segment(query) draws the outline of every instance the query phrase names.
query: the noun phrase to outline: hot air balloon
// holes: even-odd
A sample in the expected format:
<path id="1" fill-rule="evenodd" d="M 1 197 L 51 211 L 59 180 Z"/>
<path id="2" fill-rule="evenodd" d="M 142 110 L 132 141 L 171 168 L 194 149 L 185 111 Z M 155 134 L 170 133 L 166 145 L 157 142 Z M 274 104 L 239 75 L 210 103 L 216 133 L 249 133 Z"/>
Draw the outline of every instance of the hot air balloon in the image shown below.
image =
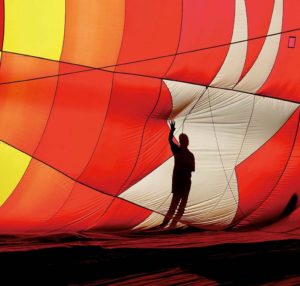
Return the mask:
<path id="1" fill-rule="evenodd" d="M 272 229 L 283 231 L 300 228 L 297 196 L 300 195 L 300 135 L 299 131 L 300 73 L 300 57 L 298 41 L 300 37 L 300 7 L 297 0 L 226 0 L 171 0 L 159 1 L 91 0 L 87 2 L 83 0 L 5 1 L 0 2 L 0 40 L 1 52 L 0 83 L 0 233 L 27 233 L 81 231 L 90 229 L 105 230 L 145 230 L 161 224 L 170 207 L 174 159 L 168 140 L 170 130 L 169 121 L 173 119 L 176 125 L 174 143 L 183 132 L 189 136 L 189 148 L 195 158 L 195 170 L 192 175 L 190 191 L 186 207 L 177 227 L 189 226 L 215 230 L 230 228 L 238 229 L 273 222 L 280 218 L 287 205 L 292 205 L 292 211 L 279 223 L 273 224 Z"/>

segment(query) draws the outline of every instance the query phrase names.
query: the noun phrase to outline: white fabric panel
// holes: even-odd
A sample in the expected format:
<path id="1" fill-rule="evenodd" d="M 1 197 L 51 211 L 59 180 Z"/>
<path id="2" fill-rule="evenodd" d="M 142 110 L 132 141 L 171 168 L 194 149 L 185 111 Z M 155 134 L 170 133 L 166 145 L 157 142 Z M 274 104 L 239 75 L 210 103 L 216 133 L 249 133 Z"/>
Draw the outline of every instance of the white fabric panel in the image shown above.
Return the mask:
<path id="1" fill-rule="evenodd" d="M 193 107 L 201 95 L 205 92 L 206 88 L 207 87 L 192 84 L 186 85 L 185 83 L 181 82 L 177 82 L 166 80 L 165 79 L 166 86 L 167 84 L 169 91 L 170 89 L 171 94 L 174 94 L 173 103 L 173 108 L 170 117 L 171 119 L 176 117 L 178 118 L 187 115 Z"/>
<path id="2" fill-rule="evenodd" d="M 255 96 L 255 107 L 253 113 L 252 119 L 250 123 L 248 131 L 239 157 L 238 164 L 244 160 L 259 148 L 275 134 L 279 129 L 289 118 L 299 105 L 297 104 L 275 99 L 263 97 Z"/>
<path id="3" fill-rule="evenodd" d="M 263 47 L 256 61 L 250 70 L 241 81 L 236 85 L 235 89 L 241 91 L 256 93 L 259 88 L 264 84 L 268 77 L 274 65 L 278 51 L 280 42 L 280 35 L 275 35 L 273 36 L 266 37 Z M 270 24 L 269 28 L 268 35 L 276 33 L 280 33 L 282 29 L 283 9 L 283 0 L 275 0 L 272 18 Z"/>
<path id="4" fill-rule="evenodd" d="M 236 213 L 238 205 L 238 190 L 235 172 L 235 166 L 244 159 L 250 155 L 269 139 L 286 121 L 296 108 L 296 104 L 274 99 L 259 97 L 234 91 L 209 88 L 204 92 L 203 86 L 199 86 L 199 90 L 195 90 L 195 85 L 166 81 L 166 85 L 170 88 L 173 99 L 174 113 L 179 116 L 174 118 L 177 126 L 175 136 L 177 140 L 181 131 L 180 127 L 185 120 L 184 131 L 189 137 L 190 144 L 189 148 L 195 157 L 196 169 L 192 176 L 192 184 L 187 206 L 181 222 L 211 229 L 222 228 L 230 224 Z M 172 157 L 163 164 L 139 182 L 120 195 L 120 197 L 163 214 L 168 211 L 172 197 L 171 193 L 172 175 L 174 162 Z M 188 104 L 179 97 L 187 97 L 197 105 Z M 196 93 L 199 98 L 198 102 L 195 97 Z M 186 90 L 186 94 L 182 92 L 182 88 Z M 187 113 L 187 116 L 180 116 Z"/>
<path id="5" fill-rule="evenodd" d="M 237 83 L 240 78 L 244 65 L 246 59 L 247 49 L 247 41 L 248 36 L 247 25 L 247 21 L 246 6 L 244 0 L 237 0 L 235 7 L 235 19 L 233 33 L 231 41 L 232 43 L 240 41 L 244 41 L 244 42 L 232 44 L 230 45 L 228 53 L 222 66 L 218 73 L 212 82 L 211 86 L 227 88 L 231 88 Z"/>

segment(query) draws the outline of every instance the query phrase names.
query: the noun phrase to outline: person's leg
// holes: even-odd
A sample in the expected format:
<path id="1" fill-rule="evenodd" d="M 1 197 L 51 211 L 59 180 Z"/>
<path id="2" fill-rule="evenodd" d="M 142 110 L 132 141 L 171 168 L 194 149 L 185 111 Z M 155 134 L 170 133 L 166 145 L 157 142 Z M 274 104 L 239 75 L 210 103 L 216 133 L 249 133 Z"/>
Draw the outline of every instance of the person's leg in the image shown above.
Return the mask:
<path id="1" fill-rule="evenodd" d="M 181 197 L 181 199 L 176 215 L 175 215 L 173 220 L 170 226 L 172 228 L 174 228 L 179 221 L 183 215 L 187 204 L 188 199 L 188 195 L 190 195 L 187 193 L 185 194 Z"/>
<path id="2" fill-rule="evenodd" d="M 172 218 L 176 210 L 180 200 L 180 196 L 178 194 L 174 194 L 173 192 L 173 195 L 171 203 L 168 211 L 167 214 L 166 214 L 162 224 L 161 225 L 162 227 L 167 225 Z"/>

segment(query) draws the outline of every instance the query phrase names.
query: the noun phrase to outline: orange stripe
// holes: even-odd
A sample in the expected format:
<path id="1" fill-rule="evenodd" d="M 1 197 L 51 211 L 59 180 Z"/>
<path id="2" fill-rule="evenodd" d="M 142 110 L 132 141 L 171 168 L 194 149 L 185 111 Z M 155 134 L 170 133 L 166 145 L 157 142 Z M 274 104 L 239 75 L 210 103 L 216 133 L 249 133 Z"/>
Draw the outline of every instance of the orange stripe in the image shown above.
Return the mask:
<path id="1" fill-rule="evenodd" d="M 51 107 L 53 98 L 55 91 L 57 78 L 55 77 L 37 80 L 21 82 L 17 83 L 0 85 L 0 128 L 1 140 L 5 141 L 22 150 L 30 154 L 33 153 L 43 132 Z M 27 79 L 32 77 L 43 76 L 49 74 L 57 74 L 58 64 L 55 62 L 48 61 L 10 54 L 3 53 L 0 74 L 1 80 L 6 81 Z"/>
<path id="2" fill-rule="evenodd" d="M 0 209 L 0 232 L 12 233 L 15 232 L 23 232 L 34 228 L 41 225 L 41 223 L 50 219 L 61 207 L 69 196 L 70 193 L 74 184 L 72 180 L 68 178 L 51 168 L 36 160 L 32 159 L 26 172 L 15 190 Z"/>
<path id="3" fill-rule="evenodd" d="M 66 0 L 66 22 L 64 46 L 61 60 L 78 64 L 101 67 L 101 66 L 114 65 L 117 61 L 122 38 L 125 13 L 125 4 L 124 0 L 91 0 L 87 2 L 84 0 Z"/>

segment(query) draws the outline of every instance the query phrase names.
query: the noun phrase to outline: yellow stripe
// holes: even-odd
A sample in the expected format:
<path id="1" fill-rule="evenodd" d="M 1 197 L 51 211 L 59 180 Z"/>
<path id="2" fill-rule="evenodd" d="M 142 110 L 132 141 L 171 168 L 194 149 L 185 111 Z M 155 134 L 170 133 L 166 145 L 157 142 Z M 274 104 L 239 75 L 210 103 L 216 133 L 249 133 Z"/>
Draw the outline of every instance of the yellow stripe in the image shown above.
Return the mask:
<path id="1" fill-rule="evenodd" d="M 64 34 L 65 10 L 65 0 L 5 0 L 5 17 L 4 50 L 24 54 L 36 56 L 56 60 L 60 60 Z"/>
<path id="2" fill-rule="evenodd" d="M 12 193 L 17 185 L 21 179 L 25 171 L 26 170 L 31 159 L 31 157 L 19 151 L 0 141 L 0 207 Z"/>

